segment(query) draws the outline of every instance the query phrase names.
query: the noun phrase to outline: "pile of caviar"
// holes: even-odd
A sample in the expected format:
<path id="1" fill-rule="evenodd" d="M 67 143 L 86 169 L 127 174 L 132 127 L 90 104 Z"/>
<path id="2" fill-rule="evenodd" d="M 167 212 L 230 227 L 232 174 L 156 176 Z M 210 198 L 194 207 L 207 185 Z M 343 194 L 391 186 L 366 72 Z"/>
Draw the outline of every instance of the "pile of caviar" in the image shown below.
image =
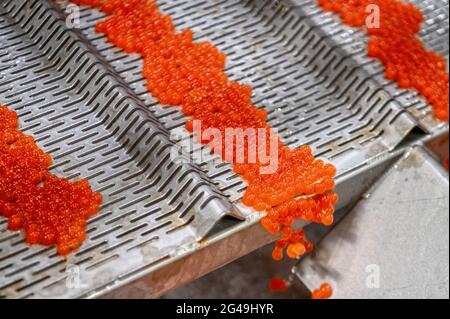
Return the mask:
<path id="1" fill-rule="evenodd" d="M 18 129 L 19 124 L 17 114 L 4 106 L 0 106 L 0 214 L 8 219 L 8 228 L 14 231 L 23 229 L 26 235 L 26 241 L 30 244 L 56 245 L 58 253 L 65 256 L 79 247 L 86 237 L 86 220 L 97 213 L 102 200 L 101 195 L 92 191 L 88 182 L 83 180 L 73 183 L 50 174 L 48 170 L 52 162 L 51 157 L 39 148 L 32 137 L 24 134 Z"/>
<path id="2" fill-rule="evenodd" d="M 318 289 L 313 291 L 312 295 L 312 299 L 329 299 L 331 298 L 333 294 L 333 290 L 331 286 L 329 284 L 325 283 L 321 285 L 322 286 Z"/>
<path id="3" fill-rule="evenodd" d="M 423 19 L 421 12 L 412 3 L 405 3 L 400 0 L 318 0 L 319 4 L 327 11 L 339 14 L 346 24 L 357 27 L 364 27 L 371 38 L 368 45 L 368 52 L 370 56 L 379 59 L 385 66 L 385 73 L 387 79 L 396 81 L 401 88 L 415 89 L 425 97 L 433 107 L 435 116 L 438 120 L 449 121 L 449 78 L 444 57 L 434 52 L 428 51 L 418 37 Z M 378 6 L 380 14 L 379 25 L 365 22 L 369 19 L 372 23 L 372 10 L 365 10 L 370 6 Z"/>
<path id="4" fill-rule="evenodd" d="M 269 211 L 268 216 L 262 220 L 262 225 L 273 234 L 282 234 L 282 238 L 275 249 L 274 255 L 278 260 L 286 248 L 288 257 L 297 258 L 313 247 L 306 239 L 303 232 L 292 230 L 292 224 L 300 218 L 329 225 L 333 222 L 333 206 L 338 198 L 333 192 L 336 169 L 332 166 L 314 158 L 311 150 L 307 145 L 293 151 L 286 146 L 273 134 L 273 130 L 267 123 L 267 114 L 265 110 L 257 107 L 252 103 L 252 88 L 246 85 L 230 81 L 224 71 L 226 63 L 226 55 L 209 42 L 194 42 L 192 31 L 188 29 L 178 33 L 171 18 L 159 12 L 156 2 L 145 0 L 71 0 L 75 3 L 96 7 L 111 16 L 96 25 L 97 32 L 105 34 L 110 42 L 127 52 L 140 54 L 144 60 L 143 74 L 147 81 L 148 90 L 161 104 L 181 107 L 184 114 L 190 118 L 186 124 L 187 130 L 194 132 L 194 121 L 201 121 L 201 130 L 195 134 L 201 143 L 210 145 L 212 151 L 233 164 L 235 172 L 243 176 L 249 186 L 243 198 L 244 204 L 259 211 Z M 225 131 L 230 128 L 259 130 L 264 132 L 257 142 L 259 147 L 268 149 L 275 141 L 277 151 L 275 156 L 278 163 L 277 170 L 268 174 L 262 173 L 267 162 L 259 156 L 253 161 L 249 161 L 249 148 L 256 142 L 247 137 L 243 143 L 244 158 L 238 161 L 236 157 L 238 146 L 235 141 L 227 141 Z M 209 129 L 219 130 L 221 134 L 208 138 L 203 137 Z"/>

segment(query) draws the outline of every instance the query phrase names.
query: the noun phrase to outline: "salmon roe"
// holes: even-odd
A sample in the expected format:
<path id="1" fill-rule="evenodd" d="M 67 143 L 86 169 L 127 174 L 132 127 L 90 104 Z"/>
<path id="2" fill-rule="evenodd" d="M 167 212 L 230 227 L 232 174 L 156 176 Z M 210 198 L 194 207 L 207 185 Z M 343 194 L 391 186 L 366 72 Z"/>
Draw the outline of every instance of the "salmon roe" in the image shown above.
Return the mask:
<path id="1" fill-rule="evenodd" d="M 14 231 L 23 229 L 26 235 L 26 241 L 30 244 L 56 245 L 59 254 L 66 255 L 79 247 L 86 237 L 86 220 L 98 212 L 102 200 L 101 195 L 92 191 L 88 182 L 84 180 L 73 183 L 50 174 L 48 170 L 52 162 L 51 157 L 39 148 L 32 137 L 24 134 L 18 129 L 19 124 L 17 114 L 4 106 L 0 106 L 0 214 L 8 219 L 8 228 Z"/>
<path id="2" fill-rule="evenodd" d="M 249 161 L 249 149 L 254 143 L 267 148 L 273 141 L 272 134 L 273 130 L 267 123 L 267 114 L 265 110 L 256 107 L 252 102 L 252 88 L 246 85 L 230 81 L 225 73 L 226 55 L 209 42 L 194 42 L 192 30 L 186 29 L 178 33 L 171 17 L 161 14 L 155 1 L 141 0 L 71 0 L 75 3 L 95 7 L 111 15 L 105 20 L 100 22 L 95 26 L 97 31 L 106 35 L 109 42 L 129 53 L 139 53 L 144 59 L 143 74 L 147 81 L 148 90 L 161 104 L 179 106 L 189 119 L 186 124 L 187 131 L 194 131 L 194 121 L 201 121 L 201 131 L 196 134 L 201 143 L 210 145 L 212 150 L 225 160 L 233 163 L 235 172 L 243 176 L 249 185 L 242 203 L 259 211 L 268 211 L 268 215 L 260 222 L 272 234 L 282 233 L 282 245 L 278 243 L 273 253 L 276 260 L 281 259 L 286 248 L 288 257 L 297 258 L 311 249 L 312 244 L 306 240 L 303 232 L 290 229 L 296 220 L 303 219 L 328 225 L 332 223 L 333 207 L 338 197 L 333 193 L 336 170 L 334 166 L 315 159 L 310 148 L 306 145 L 292 151 L 276 137 L 278 169 L 271 174 L 261 174 L 261 168 L 265 166 L 264 161 L 258 157 L 255 162 Z M 250 129 L 264 129 L 265 135 L 256 142 L 246 138 L 243 146 L 245 155 L 243 161 L 237 161 L 235 152 L 238 147 L 235 140 L 231 142 L 225 140 L 227 128 Z M 221 137 L 206 139 L 202 138 L 207 129 L 215 129 L 221 132 Z M 228 159 L 226 150 L 232 148 L 234 156 Z"/>
<path id="3" fill-rule="evenodd" d="M 286 292 L 289 288 L 289 287 L 288 283 L 284 280 L 280 278 L 273 278 L 270 282 L 269 287 L 271 292 Z"/>
<path id="4" fill-rule="evenodd" d="M 329 299 L 331 298 L 333 294 L 333 290 L 331 286 L 329 284 L 325 283 L 321 285 L 322 286 L 318 289 L 313 291 L 312 295 L 312 299 Z"/>
<path id="5" fill-rule="evenodd" d="M 411 3 L 407 4 L 400 0 L 317 0 L 323 9 L 340 15 L 344 23 L 356 27 L 364 27 L 371 38 L 368 45 L 368 54 L 382 62 L 385 66 L 385 75 L 388 80 L 395 80 L 401 88 L 410 89 L 415 89 L 423 95 L 433 107 L 435 116 L 438 120 L 449 121 L 449 78 L 445 58 L 434 52 L 427 51 L 422 42 L 417 38 L 424 18 L 420 11 Z M 366 10 L 370 4 L 378 6 L 380 14 L 379 27 L 375 24 L 368 24 L 366 20 L 372 21 L 372 11 Z"/>

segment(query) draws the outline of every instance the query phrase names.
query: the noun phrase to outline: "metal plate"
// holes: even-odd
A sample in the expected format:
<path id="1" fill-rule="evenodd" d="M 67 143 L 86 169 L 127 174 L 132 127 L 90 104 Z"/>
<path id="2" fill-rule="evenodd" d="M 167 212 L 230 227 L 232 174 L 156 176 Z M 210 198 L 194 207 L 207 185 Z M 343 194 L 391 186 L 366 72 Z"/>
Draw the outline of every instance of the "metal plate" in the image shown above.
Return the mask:
<path id="1" fill-rule="evenodd" d="M 130 272 L 175 253 L 184 244 L 198 241 L 226 214 L 232 211 L 231 204 L 201 171 L 189 164 L 176 164 L 170 160 L 171 143 L 168 133 L 151 113 L 147 111 L 109 71 L 78 39 L 65 29 L 65 25 L 47 3 L 39 1 L 2 1 L 0 26 L 2 76 L 0 84 L 0 100 L 19 113 L 23 131 L 36 137 L 37 141 L 56 160 L 52 170 L 56 174 L 74 179 L 82 177 L 89 179 L 93 188 L 105 195 L 101 213 L 90 221 L 88 231 L 89 238 L 80 250 L 66 260 L 56 255 L 53 248 L 27 247 L 21 234 L 6 231 L 6 221 L 2 218 L 0 244 L 1 295 L 13 297 L 33 296 L 37 297 L 70 296 L 81 291 L 66 289 L 67 265 L 75 265 L 84 273 L 84 282 L 91 282 L 89 289 L 94 289 Z"/>
<path id="2" fill-rule="evenodd" d="M 246 226 L 222 224 L 221 219 L 225 214 L 246 215 L 248 225 L 258 217 L 250 212 L 239 212 L 234 208 L 246 187 L 240 177 L 233 174 L 231 166 L 214 157 L 196 163 L 180 164 L 170 161 L 170 152 L 175 143 L 191 139 L 183 127 L 185 119 L 178 109 L 158 105 L 146 90 L 141 74 L 141 62 L 139 56 L 128 56 L 105 42 L 104 37 L 94 32 L 94 24 L 104 16 L 95 10 L 82 8 L 81 29 L 68 29 L 65 23 L 65 7 L 38 0 L 0 0 L 0 102 L 19 112 L 22 130 L 35 136 L 39 144 L 55 158 L 54 173 L 72 178 L 88 178 L 95 189 L 104 195 L 105 203 L 100 214 L 89 222 L 89 239 L 78 252 L 65 260 L 57 256 L 53 248 L 31 247 L 25 245 L 22 234 L 7 232 L 5 219 L 0 221 L 0 295 L 6 297 L 85 297 L 96 296 L 205 247 L 198 242 L 215 225 L 219 225 L 222 237 Z M 162 11 L 172 15 L 179 28 L 190 27 L 199 38 L 212 41 L 229 56 L 227 71 L 231 78 L 250 84 L 255 88 L 254 102 L 269 111 L 270 121 L 287 144 L 293 147 L 310 143 L 317 155 L 335 161 L 340 174 L 363 167 L 373 158 L 394 149 L 418 122 L 395 97 L 360 66 L 360 62 L 339 48 L 340 42 L 327 35 L 325 26 L 318 26 L 307 12 L 311 6 L 306 2 L 293 7 L 291 2 L 225 0 L 203 1 L 159 1 Z"/>
<path id="3" fill-rule="evenodd" d="M 335 50 L 335 44 L 324 40 L 318 29 L 307 19 L 302 19 L 288 3 L 268 1 L 256 1 L 226 0 L 209 2 L 201 1 L 178 0 L 174 1 L 158 1 L 162 11 L 172 16 L 179 29 L 190 27 L 199 40 L 210 40 L 229 56 L 227 72 L 232 79 L 247 83 L 255 89 L 254 96 L 255 104 L 268 110 L 270 124 L 277 129 L 285 143 L 293 147 L 308 144 L 314 148 L 316 154 L 331 160 L 356 148 L 360 148 L 375 139 L 391 150 L 416 123 L 375 81 L 371 81 L 366 73 L 352 60 Z M 185 118 L 178 109 L 158 105 L 147 91 L 145 81 L 142 76 L 142 60 L 137 56 L 127 55 L 105 41 L 105 37 L 95 32 L 95 24 L 103 19 L 104 15 L 95 10 L 86 8 L 82 11 L 81 32 L 94 46 L 172 134 L 183 139 L 189 138 L 184 129 Z M 220 183 L 221 189 L 233 200 L 239 199 L 244 188 L 239 178 L 232 173 L 230 166 L 226 166 L 219 160 L 209 164 L 207 169 L 210 176 Z M 200 163 L 202 167 L 208 164 Z"/>
<path id="4" fill-rule="evenodd" d="M 366 71 L 369 76 L 381 86 L 401 105 L 415 118 L 422 129 L 429 133 L 436 131 L 443 127 L 444 123 L 435 121 L 433 116 L 432 111 L 425 99 L 416 92 L 408 90 L 400 89 L 395 82 L 386 80 L 384 73 L 384 65 L 366 55 L 368 38 L 363 31 L 343 25 L 338 16 L 328 13 L 324 13 L 316 4 L 316 0 L 292 0 L 292 4 L 296 9 L 299 14 L 310 19 L 313 24 L 319 26 L 323 29 L 326 39 L 336 44 L 337 48 L 342 50 L 362 67 Z M 427 48 L 437 52 L 446 57 L 447 61 L 449 56 L 449 0 L 411 0 L 423 13 L 425 17 L 420 37 L 425 43 Z"/>

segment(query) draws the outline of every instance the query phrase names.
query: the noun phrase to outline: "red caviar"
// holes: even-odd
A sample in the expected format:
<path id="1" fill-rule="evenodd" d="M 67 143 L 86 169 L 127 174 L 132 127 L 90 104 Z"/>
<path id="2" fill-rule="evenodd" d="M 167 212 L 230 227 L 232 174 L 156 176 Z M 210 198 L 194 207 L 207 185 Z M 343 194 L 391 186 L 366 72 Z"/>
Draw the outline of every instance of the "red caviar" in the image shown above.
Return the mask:
<path id="1" fill-rule="evenodd" d="M 88 182 L 84 180 L 73 183 L 50 174 L 48 170 L 52 162 L 51 157 L 39 148 L 32 137 L 24 134 L 18 129 L 18 118 L 16 113 L 10 110 L 5 106 L 0 106 L 0 214 L 8 219 L 8 228 L 13 231 L 23 229 L 26 235 L 26 241 L 30 244 L 56 245 L 59 254 L 66 255 L 79 247 L 86 237 L 86 220 L 93 215 L 98 212 L 102 199 L 100 194 L 92 192 Z"/>
<path id="2" fill-rule="evenodd" d="M 411 3 L 407 4 L 400 0 L 318 0 L 319 4 L 327 11 L 339 14 L 345 23 L 357 27 L 364 27 L 371 38 L 368 45 L 368 52 L 370 56 L 379 59 L 385 66 L 385 72 L 387 79 L 397 81 L 400 88 L 415 89 L 423 95 L 433 107 L 436 118 L 440 120 L 449 121 L 449 78 L 446 68 L 445 58 L 434 52 L 427 51 L 422 42 L 417 38 L 423 19 L 421 12 Z M 366 23 L 367 19 L 372 20 L 373 11 L 367 9 L 373 8 L 374 4 L 379 8 L 380 16 L 379 26 Z"/>
<path id="3" fill-rule="evenodd" d="M 289 287 L 288 283 L 284 280 L 280 278 L 273 278 L 270 282 L 269 289 L 270 287 L 271 292 L 286 292 L 289 288 Z"/>
<path id="4" fill-rule="evenodd" d="M 312 299 L 329 299 L 331 298 L 333 294 L 333 290 L 331 286 L 329 284 L 325 283 L 326 284 L 322 284 L 320 288 L 312 292 Z"/>
<path id="5" fill-rule="evenodd" d="M 248 183 L 248 188 L 243 198 L 243 203 L 260 211 L 269 211 L 268 216 L 261 221 L 263 225 L 270 233 L 277 234 L 284 228 L 290 227 L 296 220 L 303 219 L 326 224 L 330 224 L 333 207 L 338 197 L 333 193 L 336 170 L 332 165 L 315 159 L 310 148 L 306 146 L 293 150 L 284 145 L 276 137 L 278 167 L 273 174 L 262 174 L 260 169 L 266 166 L 260 156 L 254 163 L 249 160 L 249 150 L 255 142 L 246 137 L 244 144 L 245 156 L 244 161 L 237 161 L 235 152 L 239 146 L 234 142 L 226 143 L 226 128 L 251 129 L 264 129 L 262 140 L 258 140 L 258 145 L 268 146 L 273 142 L 272 129 L 267 123 L 267 113 L 252 104 L 252 87 L 229 81 L 224 71 L 227 56 L 209 42 L 194 42 L 192 31 L 187 28 L 178 34 L 172 21 L 171 17 L 161 14 L 155 1 L 141 0 L 73 0 L 74 3 L 92 6 L 112 15 L 96 25 L 96 30 L 107 35 L 108 40 L 128 53 L 139 53 L 144 59 L 143 73 L 147 81 L 148 89 L 160 103 L 181 106 L 184 114 L 190 117 L 185 127 L 190 131 L 194 131 L 194 120 L 201 121 L 201 131 L 196 135 L 202 143 L 210 145 L 213 151 L 221 155 L 224 159 L 233 163 L 235 172 L 242 175 Z M 295 258 L 313 246 L 297 233 L 293 232 L 286 237 L 287 245 L 274 251 L 274 259 L 278 260 L 282 258 L 284 249 L 288 248 L 288 256 Z M 201 138 L 207 129 L 218 129 L 221 134 L 220 140 Z M 229 159 L 226 150 L 231 148 L 233 157 Z M 298 200 L 294 197 L 307 197 Z"/>

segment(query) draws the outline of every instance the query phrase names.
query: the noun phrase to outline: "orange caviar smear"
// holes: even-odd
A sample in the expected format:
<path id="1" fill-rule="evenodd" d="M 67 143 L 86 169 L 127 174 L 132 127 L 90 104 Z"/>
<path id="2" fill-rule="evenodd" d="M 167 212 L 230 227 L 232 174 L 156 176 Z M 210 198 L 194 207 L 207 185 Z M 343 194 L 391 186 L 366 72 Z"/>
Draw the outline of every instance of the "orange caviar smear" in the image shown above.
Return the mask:
<path id="1" fill-rule="evenodd" d="M 422 13 L 412 3 L 405 3 L 400 0 L 317 0 L 324 10 L 339 14 L 346 24 L 356 27 L 364 27 L 371 38 L 368 45 L 368 55 L 378 59 L 385 65 L 385 73 L 387 79 L 396 81 L 401 88 L 410 89 L 415 89 L 423 95 L 433 107 L 435 116 L 438 120 L 449 121 L 449 78 L 446 68 L 445 58 L 434 52 L 427 51 L 422 42 L 417 37 L 424 19 Z M 379 25 L 366 23 L 371 21 L 374 13 L 369 10 L 373 5 L 378 6 L 380 14 Z"/>
<path id="2" fill-rule="evenodd" d="M 288 283 L 284 280 L 280 278 L 273 278 L 270 282 L 270 283 L 269 287 L 271 292 L 286 292 L 289 288 L 289 287 Z"/>
<path id="3" fill-rule="evenodd" d="M 161 14 L 155 1 L 141 0 L 71 0 L 77 4 L 93 5 L 111 16 L 96 25 L 96 30 L 106 35 L 109 42 L 129 53 L 139 53 L 144 59 L 143 74 L 147 81 L 148 90 L 160 103 L 181 107 L 184 114 L 190 118 L 186 124 L 187 130 L 195 133 L 201 143 L 210 145 L 213 152 L 221 156 L 225 160 L 234 164 L 234 171 L 242 176 L 248 183 L 248 188 L 243 198 L 243 203 L 259 211 L 269 211 L 269 216 L 262 221 L 263 226 L 273 234 L 281 233 L 282 228 L 291 227 L 296 220 L 303 219 L 326 224 L 332 224 L 333 206 L 337 199 L 333 192 L 335 184 L 333 178 L 337 172 L 334 166 L 315 159 L 309 146 L 305 146 L 292 150 L 286 146 L 273 134 L 273 130 L 267 123 L 267 114 L 265 110 L 256 107 L 252 102 L 253 89 L 249 86 L 230 81 L 225 73 L 226 55 L 209 42 L 194 42 L 192 30 L 186 29 L 178 33 L 171 17 Z M 254 161 L 250 161 L 249 150 L 256 145 L 267 149 L 276 141 L 276 157 L 277 170 L 269 174 L 262 174 L 261 169 L 267 166 L 260 154 Z M 288 236 L 287 240 L 291 245 L 274 251 L 274 259 L 279 260 L 283 257 L 283 249 L 288 248 L 288 256 L 296 258 L 311 246 L 304 238 L 293 233 Z M 247 137 L 241 147 L 235 141 L 226 141 L 226 130 L 231 128 L 244 130 L 251 129 L 265 132 L 255 141 Z M 204 138 L 208 129 L 219 130 L 220 137 Z M 245 154 L 242 161 L 237 161 L 236 152 L 238 148 L 243 148 Z M 194 121 L 201 121 L 201 131 L 195 131 Z M 309 199 L 292 200 L 296 198 L 305 196 Z"/>
<path id="4" fill-rule="evenodd" d="M 323 284 L 322 284 L 320 288 L 314 291 L 313 291 L 311 299 L 329 299 L 331 298 L 333 294 L 333 290 L 331 286 L 329 284 L 325 283 Z"/>
<path id="5" fill-rule="evenodd" d="M 50 174 L 48 170 L 52 162 L 51 157 L 39 148 L 32 137 L 24 134 L 18 129 L 19 124 L 17 114 L 4 106 L 0 106 L 0 215 L 8 218 L 8 228 L 14 231 L 23 229 L 26 235 L 26 241 L 30 244 L 56 245 L 59 254 L 66 255 L 78 248 L 86 238 L 86 220 L 97 213 L 102 200 L 101 194 L 93 193 L 88 182 L 84 180 L 73 183 Z"/>

